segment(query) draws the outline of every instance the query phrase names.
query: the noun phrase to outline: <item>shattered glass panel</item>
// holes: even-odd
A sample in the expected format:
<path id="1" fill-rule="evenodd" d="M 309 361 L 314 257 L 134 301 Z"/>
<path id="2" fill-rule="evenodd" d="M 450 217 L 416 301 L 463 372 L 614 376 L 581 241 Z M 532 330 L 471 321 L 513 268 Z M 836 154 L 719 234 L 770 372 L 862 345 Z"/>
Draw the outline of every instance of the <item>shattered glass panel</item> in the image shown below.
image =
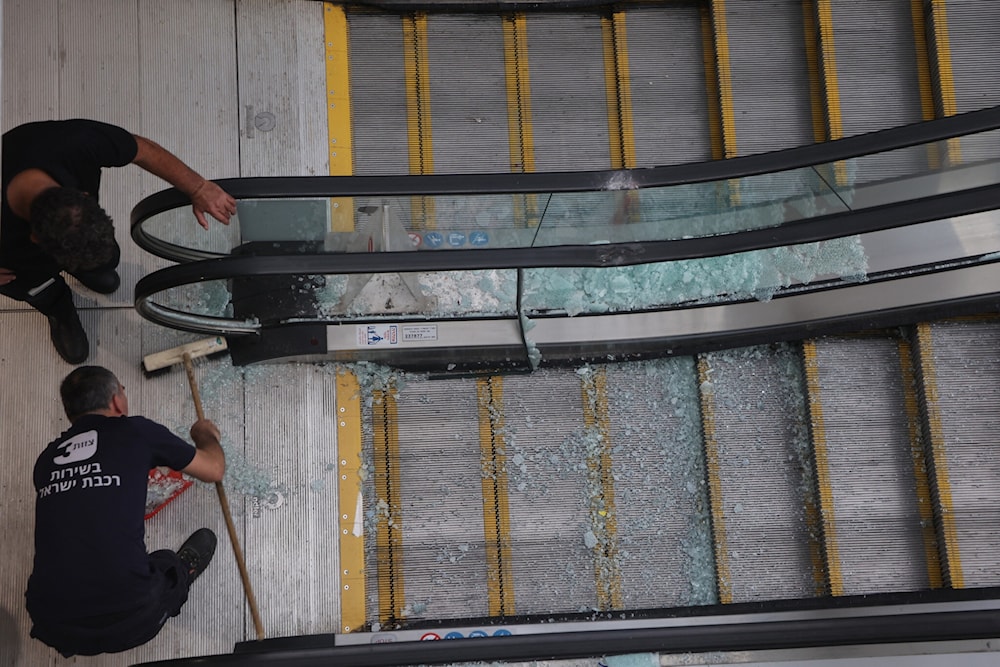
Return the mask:
<path id="1" fill-rule="evenodd" d="M 171 288 L 155 294 L 150 300 L 155 305 L 194 315 L 214 317 L 233 317 L 232 296 L 228 280 L 210 280 Z"/>
<path id="2" fill-rule="evenodd" d="M 867 268 L 867 259 L 858 236 L 824 242 L 762 250 L 710 258 L 597 269 L 563 268 L 530 269 L 525 271 L 524 307 L 527 312 L 564 312 L 571 316 L 583 313 L 625 312 L 685 303 L 706 303 L 748 299 L 769 300 L 779 289 L 795 284 L 807 284 L 821 278 L 838 277 L 852 281 L 864 280 Z"/>
<path id="3" fill-rule="evenodd" d="M 220 224 L 209 216 L 209 228 L 206 230 L 199 225 L 190 207 L 185 206 L 156 214 L 143 223 L 143 229 L 152 237 L 180 247 L 226 256 L 234 246 L 238 244 L 241 233 L 238 215 L 227 225 Z"/>

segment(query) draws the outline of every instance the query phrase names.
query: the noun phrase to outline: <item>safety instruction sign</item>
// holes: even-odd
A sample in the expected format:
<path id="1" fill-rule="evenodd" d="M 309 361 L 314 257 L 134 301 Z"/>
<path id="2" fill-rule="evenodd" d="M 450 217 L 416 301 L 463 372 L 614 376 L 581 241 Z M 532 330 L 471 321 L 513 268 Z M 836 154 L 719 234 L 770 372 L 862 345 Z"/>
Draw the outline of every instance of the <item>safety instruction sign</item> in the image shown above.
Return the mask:
<path id="1" fill-rule="evenodd" d="M 397 345 L 399 341 L 399 326 L 394 324 L 386 325 L 369 324 L 371 325 L 357 325 L 357 344 L 360 346 L 372 347 L 373 346 L 388 346 Z"/>
<path id="2" fill-rule="evenodd" d="M 434 324 L 369 324 L 356 326 L 356 342 L 359 347 L 378 347 L 395 346 L 401 343 L 422 343 L 438 341 L 438 325 Z"/>

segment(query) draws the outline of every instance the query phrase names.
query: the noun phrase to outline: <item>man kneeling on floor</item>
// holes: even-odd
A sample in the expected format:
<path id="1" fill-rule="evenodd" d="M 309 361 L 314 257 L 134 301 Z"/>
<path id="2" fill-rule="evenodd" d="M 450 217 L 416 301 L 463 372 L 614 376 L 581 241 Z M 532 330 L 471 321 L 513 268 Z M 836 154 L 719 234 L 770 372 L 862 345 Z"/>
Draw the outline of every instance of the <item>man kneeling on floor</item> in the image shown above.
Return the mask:
<path id="1" fill-rule="evenodd" d="M 177 615 L 187 598 L 190 585 L 204 570 L 215 552 L 216 536 L 207 527 L 196 530 L 177 552 L 164 549 L 147 554 L 144 538 L 144 517 L 149 469 L 164 465 L 207 482 L 221 481 L 226 469 L 218 427 L 207 418 L 194 423 L 189 432 L 195 448 L 160 424 L 139 416 L 128 416 L 128 398 L 115 375 L 101 366 L 81 366 L 69 374 L 60 385 L 61 399 L 71 427 L 46 447 L 34 466 L 34 482 L 37 493 L 34 568 L 27 585 L 26 606 L 33 623 L 31 635 L 67 656 L 118 652 L 138 646 L 155 637 L 169 617 Z"/>

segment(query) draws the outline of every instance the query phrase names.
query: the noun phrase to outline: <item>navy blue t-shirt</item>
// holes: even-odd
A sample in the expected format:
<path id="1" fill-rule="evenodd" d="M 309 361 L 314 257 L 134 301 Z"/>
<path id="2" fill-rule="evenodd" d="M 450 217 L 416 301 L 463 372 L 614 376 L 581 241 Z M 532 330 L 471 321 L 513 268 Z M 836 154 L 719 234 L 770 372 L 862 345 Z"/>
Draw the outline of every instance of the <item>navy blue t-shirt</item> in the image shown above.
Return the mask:
<path id="1" fill-rule="evenodd" d="M 152 584 L 151 570 L 144 540 L 144 517 L 149 469 L 163 465 L 179 471 L 190 464 L 197 450 L 161 425 L 142 417 L 108 417 L 100 415 L 84 415 L 72 427 L 47 446 L 35 463 L 36 512 L 34 568 L 26 591 L 27 607 L 32 616 L 64 621 L 127 611 L 142 605 L 149 595 Z"/>
<path id="2" fill-rule="evenodd" d="M 22 266 L 27 270 L 35 260 L 24 256 L 41 254 L 40 248 L 30 242 L 30 229 L 28 221 L 13 214 L 7 199 L 7 189 L 10 182 L 17 174 L 33 168 L 42 170 L 62 186 L 79 189 L 98 199 L 102 167 L 123 167 L 135 159 L 138 148 L 134 136 L 122 128 L 102 122 L 84 119 L 33 122 L 17 126 L 2 135 L 2 207 L 0 211 L 0 266 L 17 270 Z"/>

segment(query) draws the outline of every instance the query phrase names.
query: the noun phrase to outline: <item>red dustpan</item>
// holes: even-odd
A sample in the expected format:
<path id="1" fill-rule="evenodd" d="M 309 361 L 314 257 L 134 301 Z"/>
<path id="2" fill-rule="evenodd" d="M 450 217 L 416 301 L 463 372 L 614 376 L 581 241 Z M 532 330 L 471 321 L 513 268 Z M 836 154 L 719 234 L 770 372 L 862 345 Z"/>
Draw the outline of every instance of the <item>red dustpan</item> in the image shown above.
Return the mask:
<path id="1" fill-rule="evenodd" d="M 146 520 L 150 519 L 192 485 L 192 481 L 179 472 L 168 468 L 160 467 L 149 470 L 145 516 Z"/>

